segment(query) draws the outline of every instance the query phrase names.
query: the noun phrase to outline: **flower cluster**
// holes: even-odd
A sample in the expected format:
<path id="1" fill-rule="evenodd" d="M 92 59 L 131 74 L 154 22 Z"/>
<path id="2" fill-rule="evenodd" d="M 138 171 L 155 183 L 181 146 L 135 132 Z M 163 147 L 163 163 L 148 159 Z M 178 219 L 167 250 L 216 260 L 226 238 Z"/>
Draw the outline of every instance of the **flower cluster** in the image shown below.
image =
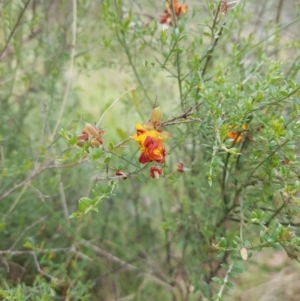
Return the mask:
<path id="1" fill-rule="evenodd" d="M 166 8 L 163 13 L 160 20 L 160 24 L 165 24 L 172 25 L 173 23 L 172 11 L 172 7 L 168 1 L 166 4 Z M 188 6 L 186 5 L 181 4 L 177 3 L 177 0 L 169 0 L 172 1 L 172 2 L 174 10 L 174 14 L 178 17 L 182 16 L 183 15 L 187 12 Z"/>
<path id="2" fill-rule="evenodd" d="M 86 125 L 82 132 L 82 133 L 77 136 L 77 145 L 81 147 L 85 145 L 90 144 L 92 148 L 97 148 L 101 145 L 103 144 L 102 136 L 104 133 L 105 132 L 101 129 L 97 129 L 96 126 L 92 125 L 93 124 L 86 123 Z"/>
<path id="3" fill-rule="evenodd" d="M 159 107 L 153 109 L 151 114 L 150 121 L 143 124 L 136 124 L 136 133 L 133 137 L 134 140 L 138 142 L 140 149 L 141 153 L 138 161 L 142 164 L 145 164 L 151 162 L 155 162 L 161 164 L 165 163 L 166 151 L 164 141 L 170 137 L 170 134 L 159 129 L 161 121 L 161 111 Z M 153 166 L 150 170 L 150 174 L 154 179 L 162 175 L 162 171 L 158 166 Z"/>

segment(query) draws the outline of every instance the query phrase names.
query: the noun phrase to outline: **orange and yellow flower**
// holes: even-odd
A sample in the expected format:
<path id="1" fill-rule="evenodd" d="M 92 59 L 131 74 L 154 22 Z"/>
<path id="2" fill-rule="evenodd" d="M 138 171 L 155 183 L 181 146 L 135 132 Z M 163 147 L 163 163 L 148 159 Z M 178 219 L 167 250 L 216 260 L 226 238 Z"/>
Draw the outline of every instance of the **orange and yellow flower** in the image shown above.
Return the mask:
<path id="1" fill-rule="evenodd" d="M 146 129 L 143 125 L 137 123 L 136 128 L 136 134 L 132 138 L 139 143 L 141 154 L 139 158 L 139 162 L 143 164 L 154 161 L 158 163 L 164 163 L 166 155 L 166 151 L 165 146 L 163 142 L 168 137 L 163 132 L 159 132 L 155 129 L 149 129 L 151 130 Z"/>
<path id="2" fill-rule="evenodd" d="M 161 164 L 165 162 L 166 153 L 166 149 L 164 144 L 164 140 L 168 139 L 171 135 L 167 132 L 161 131 L 159 128 L 161 124 L 161 117 L 162 115 L 160 107 L 155 107 L 152 111 L 150 118 L 150 121 L 143 124 L 136 124 L 136 133 L 132 138 L 139 143 L 141 153 L 139 158 L 139 162 L 143 164 L 154 161 Z"/>
<path id="3" fill-rule="evenodd" d="M 169 1 L 167 1 L 166 6 L 166 8 L 163 13 L 160 20 L 160 24 L 166 24 L 173 25 L 172 8 L 170 4 Z M 180 4 L 176 1 L 178 0 L 170 0 L 173 4 L 174 12 L 177 17 L 179 17 L 183 15 L 187 12 L 188 6 L 186 5 Z"/>
<path id="4" fill-rule="evenodd" d="M 234 131 L 230 131 L 227 133 L 227 137 L 230 139 L 234 140 L 236 143 L 240 143 L 244 137 L 244 133 L 243 133 L 246 129 L 247 131 L 247 124 L 243 124 L 242 126 L 242 130 L 244 131 L 240 131 L 239 132 L 238 127 L 234 127 L 235 130 Z"/>

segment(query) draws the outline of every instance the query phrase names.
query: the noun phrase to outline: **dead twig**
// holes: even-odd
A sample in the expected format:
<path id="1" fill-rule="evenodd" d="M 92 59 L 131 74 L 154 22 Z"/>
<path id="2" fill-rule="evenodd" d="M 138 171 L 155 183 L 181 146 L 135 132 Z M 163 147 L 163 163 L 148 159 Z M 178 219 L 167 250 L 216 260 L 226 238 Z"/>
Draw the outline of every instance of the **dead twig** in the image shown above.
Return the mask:
<path id="1" fill-rule="evenodd" d="M 173 118 L 168 120 L 161 123 L 161 127 L 167 126 L 175 123 L 173 122 L 179 119 L 187 119 L 188 116 L 192 115 L 197 108 L 204 103 L 202 102 L 193 106 L 185 112 Z M 195 121 L 200 121 L 196 119 L 190 119 L 190 121 L 188 122 Z"/>

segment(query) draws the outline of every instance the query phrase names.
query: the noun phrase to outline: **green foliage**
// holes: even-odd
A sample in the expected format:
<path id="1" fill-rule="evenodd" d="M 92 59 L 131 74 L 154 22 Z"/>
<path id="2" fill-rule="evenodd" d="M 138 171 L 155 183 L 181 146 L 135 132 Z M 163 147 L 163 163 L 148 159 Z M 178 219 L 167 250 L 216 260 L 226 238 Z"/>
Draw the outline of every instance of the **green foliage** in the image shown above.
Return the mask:
<path id="1" fill-rule="evenodd" d="M 1 8 L 0 49 L 0 199 L 1 203 L 0 224 L 0 300 L 154 300 L 225 300 L 240 300 L 235 294 L 241 274 L 246 274 L 250 263 L 258 263 L 258 254 L 268 250 L 285 253 L 298 264 L 300 242 L 299 223 L 299 152 L 300 134 L 299 111 L 300 106 L 298 17 L 288 5 L 275 7 L 273 1 L 260 8 L 260 1 L 230 3 L 227 11 L 224 1 L 187 1 L 188 8 L 185 14 L 177 12 L 176 4 L 164 6 L 164 1 L 34 1 L 3 1 Z M 135 124 L 142 124 L 158 134 L 167 151 L 164 160 L 154 160 L 145 164 L 139 163 L 139 156 L 145 145 L 134 140 Z M 152 111 L 158 105 L 162 110 L 162 120 L 158 111 Z M 165 13 L 169 23 L 161 25 Z"/>

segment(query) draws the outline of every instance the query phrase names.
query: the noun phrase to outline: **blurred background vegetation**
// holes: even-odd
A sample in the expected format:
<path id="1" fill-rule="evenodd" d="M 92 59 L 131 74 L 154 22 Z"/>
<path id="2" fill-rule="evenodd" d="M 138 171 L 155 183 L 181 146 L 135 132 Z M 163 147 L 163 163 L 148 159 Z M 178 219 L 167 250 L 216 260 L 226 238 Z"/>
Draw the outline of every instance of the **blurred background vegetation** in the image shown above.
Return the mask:
<path id="1" fill-rule="evenodd" d="M 222 15 L 221 8 L 224 2 L 187 0 L 188 12 L 169 25 L 158 23 L 166 7 L 166 1 L 126 0 L 81 1 L 51 0 L 0 0 L 0 166 L 0 300 L 177 300 L 300 300 L 300 266 L 297 260 L 299 244 L 299 141 L 300 134 L 298 112 L 300 103 L 299 84 L 299 1 L 272 1 L 243 0 Z M 148 168 L 138 163 L 138 146 L 131 140 L 120 149 L 108 148 L 135 134 L 135 124 L 147 121 L 155 103 L 161 106 L 164 121 L 174 118 L 179 121 L 165 127 L 173 135 L 166 144 L 168 152 L 163 178 L 151 179 Z M 90 156 L 94 150 L 80 149 L 73 143 L 87 122 L 95 125 L 99 119 L 105 132 L 103 155 L 99 158 Z M 77 219 L 69 219 L 70 214 L 77 211 L 79 198 L 100 194 L 113 185 L 118 185 L 97 207 L 98 212 L 89 212 Z M 119 169 L 133 176 L 115 180 L 115 172 Z M 228 135 L 234 128 L 243 141 L 228 139 Z M 176 172 L 177 163 L 184 163 L 184 173 Z M 192 114 L 187 118 L 176 118 L 191 109 Z"/>

